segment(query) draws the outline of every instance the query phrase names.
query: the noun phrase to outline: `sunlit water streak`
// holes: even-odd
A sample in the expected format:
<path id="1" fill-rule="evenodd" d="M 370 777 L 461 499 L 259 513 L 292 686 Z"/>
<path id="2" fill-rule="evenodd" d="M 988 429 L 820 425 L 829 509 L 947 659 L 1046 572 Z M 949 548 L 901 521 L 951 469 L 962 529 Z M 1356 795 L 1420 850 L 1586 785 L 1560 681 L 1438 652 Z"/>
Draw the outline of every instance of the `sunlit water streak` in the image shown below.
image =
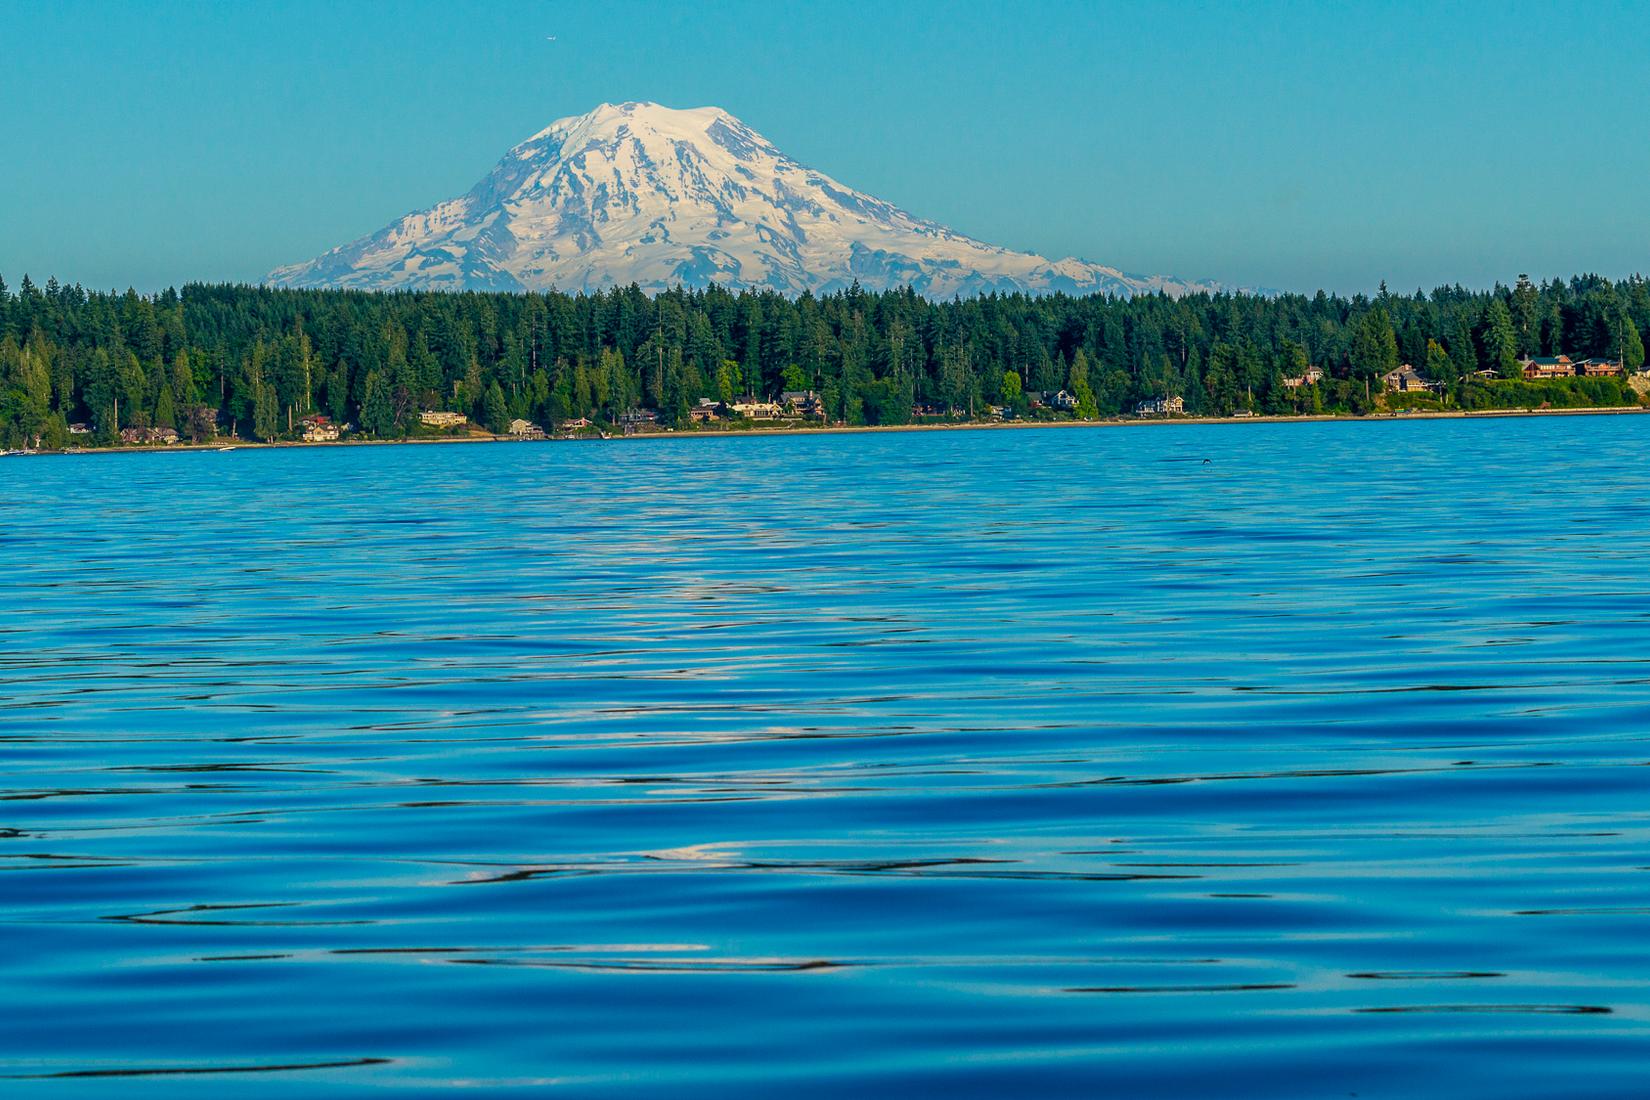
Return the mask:
<path id="1" fill-rule="evenodd" d="M 1650 1091 L 1650 577 L 1650 420 L 1595 417 L 1522 421 L 1273 425 L 118 455 L 5 461 L 0 472 L 0 982 L 0 1091 L 10 1097 L 419 1095 L 462 1086 L 576 1093 L 998 1095 L 1009 1090 L 1130 1096 L 1640 1096 Z"/>

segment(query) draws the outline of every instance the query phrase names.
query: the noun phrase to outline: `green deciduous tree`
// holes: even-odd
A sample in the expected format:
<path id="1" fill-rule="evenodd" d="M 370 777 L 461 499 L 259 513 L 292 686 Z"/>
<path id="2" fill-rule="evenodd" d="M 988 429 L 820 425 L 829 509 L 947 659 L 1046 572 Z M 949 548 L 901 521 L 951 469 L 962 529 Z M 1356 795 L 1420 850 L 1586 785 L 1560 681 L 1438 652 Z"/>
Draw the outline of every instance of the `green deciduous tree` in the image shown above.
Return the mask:
<path id="1" fill-rule="evenodd" d="M 1005 370 L 1002 376 L 1002 387 L 1001 391 L 1004 402 L 1012 404 L 1020 399 L 1023 393 L 1021 378 L 1015 370 Z"/>
<path id="2" fill-rule="evenodd" d="M 1069 391 L 1075 402 L 1074 414 L 1080 419 L 1087 420 L 1097 419 L 1099 414 L 1094 391 L 1090 383 L 1088 359 L 1081 346 L 1075 350 L 1069 373 L 1068 384 Z"/>

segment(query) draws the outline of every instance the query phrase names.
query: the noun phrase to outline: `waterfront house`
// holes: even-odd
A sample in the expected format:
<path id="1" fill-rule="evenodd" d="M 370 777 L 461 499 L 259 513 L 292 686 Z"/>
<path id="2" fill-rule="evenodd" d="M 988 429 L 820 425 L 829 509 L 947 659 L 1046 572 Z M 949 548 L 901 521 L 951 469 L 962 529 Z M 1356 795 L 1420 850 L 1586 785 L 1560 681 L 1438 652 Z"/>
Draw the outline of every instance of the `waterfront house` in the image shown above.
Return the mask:
<path id="1" fill-rule="evenodd" d="M 1411 365 L 1405 364 L 1382 375 L 1380 379 L 1383 390 L 1389 392 L 1423 392 L 1427 389 L 1425 381 Z"/>
<path id="2" fill-rule="evenodd" d="M 1179 415 L 1184 413 L 1184 399 L 1176 394 L 1165 397 L 1159 397 L 1146 399 L 1138 404 L 1136 410 L 1137 415 L 1142 417 L 1153 416 Z"/>
<path id="3" fill-rule="evenodd" d="M 723 406 L 713 398 L 699 398 L 697 404 L 689 409 L 689 421 L 696 423 L 708 423 L 720 418 L 723 414 Z"/>
<path id="4" fill-rule="evenodd" d="M 1575 373 L 1579 376 L 1598 377 L 1615 377 L 1625 374 L 1622 361 L 1605 358 L 1588 358 L 1574 362 Z"/>
<path id="5" fill-rule="evenodd" d="M 301 423 L 303 441 L 312 443 L 337 441 L 340 437 L 340 428 L 326 416 L 316 414 L 304 417 Z"/>
<path id="6" fill-rule="evenodd" d="M 1289 389 L 1296 389 L 1310 385 L 1315 385 L 1324 378 L 1324 371 L 1316 366 L 1308 366 L 1303 375 L 1284 377 L 1282 381 L 1284 386 Z"/>
<path id="7" fill-rule="evenodd" d="M 778 402 L 788 414 L 811 419 L 824 419 L 825 411 L 822 399 L 817 392 L 810 390 L 801 391 L 785 391 L 781 394 Z"/>
<path id="8" fill-rule="evenodd" d="M 534 423 L 524 419 L 516 418 L 511 421 L 508 428 L 508 434 L 513 437 L 527 439 L 544 439 L 546 434 L 543 429 Z"/>
<path id="9" fill-rule="evenodd" d="M 776 419 L 782 415 L 780 406 L 774 402 L 757 400 L 754 396 L 746 396 L 745 398 L 734 401 L 729 406 L 735 415 L 759 420 Z"/>
<path id="10" fill-rule="evenodd" d="M 1077 405 L 1077 399 L 1067 391 L 1062 389 L 1050 395 L 1047 403 L 1053 408 L 1060 411 L 1074 411 Z"/>
<path id="11" fill-rule="evenodd" d="M 618 419 L 625 435 L 636 434 L 649 427 L 657 425 L 659 417 L 656 410 L 643 408 L 631 408 L 623 412 Z"/>
<path id="12" fill-rule="evenodd" d="M 592 426 L 592 421 L 584 417 L 579 417 L 561 421 L 559 426 L 565 429 L 575 429 L 584 428 Z"/>
<path id="13" fill-rule="evenodd" d="M 1423 377 L 1409 364 L 1405 364 L 1382 375 L 1381 380 L 1383 390 L 1390 392 L 1425 392 L 1431 389 Z"/>
<path id="14" fill-rule="evenodd" d="M 1518 361 L 1527 380 L 1540 380 L 1573 376 L 1577 373 L 1574 362 L 1565 354 L 1552 357 L 1532 357 Z"/>
<path id="15" fill-rule="evenodd" d="M 120 430 L 121 443 L 145 445 L 169 445 L 177 443 L 179 439 L 178 433 L 173 428 L 148 428 L 133 427 Z"/>
<path id="16" fill-rule="evenodd" d="M 425 410 L 420 412 L 420 421 L 422 425 L 446 429 L 464 426 L 467 422 L 467 416 L 461 413 L 439 410 Z"/>

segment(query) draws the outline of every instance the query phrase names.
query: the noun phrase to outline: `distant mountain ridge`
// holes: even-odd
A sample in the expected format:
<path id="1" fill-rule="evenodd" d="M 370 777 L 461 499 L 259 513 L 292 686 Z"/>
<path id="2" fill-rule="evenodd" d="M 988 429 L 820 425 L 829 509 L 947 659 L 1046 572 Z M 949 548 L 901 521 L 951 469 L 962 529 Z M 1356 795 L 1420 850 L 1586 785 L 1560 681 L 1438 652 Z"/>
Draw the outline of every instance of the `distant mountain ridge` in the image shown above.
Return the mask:
<path id="1" fill-rule="evenodd" d="M 858 284 L 876 290 L 907 286 L 932 299 L 1003 292 L 1135 295 L 1161 291 L 1173 296 L 1222 289 L 1218 284 L 1132 274 L 1075 258 L 1055 260 L 985 244 L 855 190 L 788 157 L 755 131 L 719 107 L 679 110 L 650 103 L 603 104 L 587 114 L 561 119 L 514 148 L 468 194 L 403 217 L 381 230 L 303 263 L 275 269 L 266 281 L 276 286 L 397 289 L 590 291 L 635 283 L 649 291 L 710 284 L 824 294 Z"/>

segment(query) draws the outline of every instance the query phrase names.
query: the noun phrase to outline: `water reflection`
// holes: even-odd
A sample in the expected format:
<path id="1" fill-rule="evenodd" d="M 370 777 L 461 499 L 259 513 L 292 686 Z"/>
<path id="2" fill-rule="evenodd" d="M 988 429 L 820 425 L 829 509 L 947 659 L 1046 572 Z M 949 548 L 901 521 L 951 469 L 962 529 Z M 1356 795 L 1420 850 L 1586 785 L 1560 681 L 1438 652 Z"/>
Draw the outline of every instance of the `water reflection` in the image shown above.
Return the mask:
<path id="1" fill-rule="evenodd" d="M 1639 568 L 1650 549 L 1641 418 L 894 435 L 533 446 L 117 455 L 8 465 L 0 556 L 0 979 L 13 1006 L 0 1042 L 7 1096 L 102 1097 L 155 1076 L 160 1095 L 267 1095 L 471 1088 L 769 1095 L 1061 1093 L 1172 1096 L 1631 1096 L 1650 1072 L 1646 968 L 1650 670 Z M 1531 474 L 1529 454 L 1568 455 L 1564 475 Z"/>

